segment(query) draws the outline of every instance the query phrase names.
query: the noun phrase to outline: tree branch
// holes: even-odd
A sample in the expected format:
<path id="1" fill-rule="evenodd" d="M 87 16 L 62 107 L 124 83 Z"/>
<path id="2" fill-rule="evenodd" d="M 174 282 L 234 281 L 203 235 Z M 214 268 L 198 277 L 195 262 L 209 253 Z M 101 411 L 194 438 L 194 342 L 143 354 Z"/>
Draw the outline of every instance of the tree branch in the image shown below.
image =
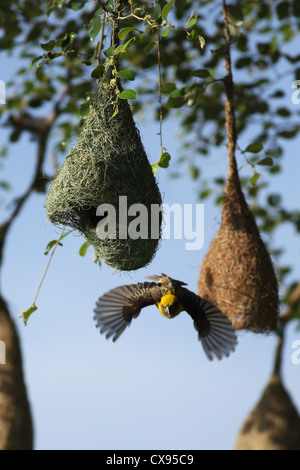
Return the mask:
<path id="1" fill-rule="evenodd" d="M 223 80 L 225 88 L 226 95 L 225 108 L 228 150 L 229 154 L 229 172 L 237 177 L 238 182 L 238 173 L 235 155 L 237 143 L 236 123 L 234 99 L 234 86 L 232 73 L 231 50 L 230 52 L 231 40 L 231 36 L 229 27 L 228 12 L 226 2 L 227 1 L 223 0 L 223 11 L 225 26 L 225 61 L 226 75 Z"/>
<path id="2" fill-rule="evenodd" d="M 69 91 L 71 85 L 67 85 L 62 94 L 54 105 L 51 115 L 45 119 L 37 119 L 27 114 L 23 114 L 13 117 L 8 124 L 16 129 L 19 129 L 29 132 L 37 137 L 37 147 L 36 162 L 33 177 L 30 185 L 23 195 L 16 199 L 12 212 L 6 221 L 0 225 L 0 267 L 3 259 L 3 250 L 6 236 L 11 224 L 19 214 L 23 206 L 33 191 L 39 180 L 42 174 L 42 170 L 46 156 L 47 145 L 50 132 L 54 123 L 59 115 L 62 101 Z"/>
<path id="3" fill-rule="evenodd" d="M 106 5 L 103 1 L 99 0 L 98 1 L 98 2 L 103 10 L 107 13 L 109 13 L 109 12 Z"/>

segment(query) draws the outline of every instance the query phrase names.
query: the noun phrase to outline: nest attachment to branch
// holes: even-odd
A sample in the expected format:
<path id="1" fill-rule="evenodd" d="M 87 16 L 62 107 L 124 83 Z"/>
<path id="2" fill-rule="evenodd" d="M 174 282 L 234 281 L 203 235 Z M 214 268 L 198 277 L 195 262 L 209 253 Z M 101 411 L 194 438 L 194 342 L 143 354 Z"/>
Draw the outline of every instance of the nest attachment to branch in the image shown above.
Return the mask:
<path id="1" fill-rule="evenodd" d="M 93 247 L 98 258 L 118 270 L 135 270 L 148 264 L 152 260 L 160 239 L 151 239 L 151 204 L 161 205 L 162 201 L 158 187 L 134 121 L 130 107 L 126 100 L 117 99 L 117 92 L 122 90 L 119 81 L 114 80 L 113 67 L 108 66 L 99 83 L 83 129 L 79 135 L 77 144 L 70 152 L 52 184 L 46 199 L 46 210 L 48 219 L 55 225 L 67 225 L 81 232 Z M 149 215 L 148 222 L 148 238 L 128 239 L 119 239 L 119 196 L 127 196 L 127 205 L 142 204 L 147 207 Z M 116 238 L 99 239 L 96 233 L 96 227 L 100 220 L 96 215 L 96 208 L 102 204 L 111 204 L 116 210 Z M 119 108 L 116 114 L 116 102 Z"/>

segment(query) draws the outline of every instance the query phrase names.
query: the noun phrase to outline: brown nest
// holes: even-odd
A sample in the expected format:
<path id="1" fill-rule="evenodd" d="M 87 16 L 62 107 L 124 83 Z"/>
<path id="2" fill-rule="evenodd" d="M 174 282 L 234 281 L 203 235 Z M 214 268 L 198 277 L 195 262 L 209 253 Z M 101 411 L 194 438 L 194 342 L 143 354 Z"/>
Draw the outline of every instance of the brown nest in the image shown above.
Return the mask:
<path id="1" fill-rule="evenodd" d="M 300 417 L 288 393 L 285 389 L 279 375 L 275 374 L 272 377 L 264 391 L 262 396 L 259 402 L 247 419 L 240 432 L 236 444 L 236 450 L 300 450 Z"/>
<path id="2" fill-rule="evenodd" d="M 222 222 L 218 232 L 211 244 L 209 251 L 202 265 L 198 285 L 199 295 L 215 304 L 231 321 L 236 330 L 244 329 L 258 333 L 276 329 L 279 308 L 277 279 L 270 256 L 262 240 L 253 215 L 248 206 L 241 188 L 235 160 L 229 165 L 229 173 L 224 195 Z"/>
<path id="3" fill-rule="evenodd" d="M 133 118 L 131 108 L 126 100 L 118 99 L 117 95 L 122 89 L 120 83 L 114 79 L 113 67 L 107 65 L 106 70 L 99 82 L 89 113 L 76 145 L 70 152 L 52 184 L 46 199 L 47 218 L 55 225 L 67 225 L 79 231 L 94 248 L 97 257 L 113 268 L 120 270 L 135 270 L 149 264 L 155 253 L 160 239 L 160 226 L 157 238 L 151 238 L 151 204 L 161 205 L 161 196 L 154 176 Z M 119 237 L 119 196 L 126 196 L 128 208 L 134 204 L 141 204 L 147 208 L 149 216 L 146 221 L 148 226 L 147 237 L 134 239 Z M 103 204 L 111 204 L 116 209 L 116 239 L 111 237 L 100 239 L 95 229 L 101 220 L 96 216 L 96 208 Z M 135 218 L 128 216 L 128 224 Z M 116 113 L 116 103 L 119 111 Z"/>

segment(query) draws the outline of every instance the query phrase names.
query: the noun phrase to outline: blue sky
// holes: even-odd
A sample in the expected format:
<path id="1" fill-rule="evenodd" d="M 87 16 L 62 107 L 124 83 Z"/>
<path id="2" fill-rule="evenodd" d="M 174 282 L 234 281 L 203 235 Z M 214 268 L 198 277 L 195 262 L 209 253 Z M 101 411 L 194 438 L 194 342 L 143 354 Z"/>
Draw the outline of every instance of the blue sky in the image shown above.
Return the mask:
<path id="1" fill-rule="evenodd" d="M 34 419 L 35 449 L 232 449 L 239 429 L 260 395 L 271 374 L 276 337 L 239 332 L 239 344 L 236 351 L 228 360 L 210 363 L 206 358 L 189 317 L 183 313 L 173 320 L 164 319 L 155 307 L 148 307 L 115 344 L 105 340 L 94 326 L 93 311 L 97 298 L 109 289 L 121 284 L 142 281 L 146 275 L 164 273 L 187 282 L 190 289 L 196 291 L 200 266 L 221 220 L 221 211 L 210 202 L 205 203 L 205 243 L 203 249 L 196 251 L 185 251 L 185 240 L 164 240 L 150 266 L 133 273 L 116 273 L 104 264 L 101 270 L 92 262 L 92 249 L 84 259 L 79 256 L 78 251 L 83 241 L 81 237 L 72 235 L 65 239 L 63 248 L 57 249 L 37 302 L 38 310 L 31 318 L 26 328 L 18 317 L 23 310 L 31 305 L 48 260 L 43 253 L 48 242 L 59 235 L 59 230 L 47 222 L 44 208 L 45 196 L 34 194 L 11 229 L 7 242 L 1 280 L 2 292 L 8 302 L 20 335 L 24 360 L 25 376 Z M 14 195 L 21 194 L 28 182 L 34 160 L 35 145 L 24 136 L 19 144 L 11 147 L 11 155 L 0 172 L 12 183 Z M 274 190 L 282 192 L 287 207 L 296 207 L 299 202 L 299 183 L 300 165 L 298 155 L 298 143 L 294 142 L 288 146 L 283 162 L 284 171 L 273 179 Z M 159 170 L 158 179 L 165 204 L 197 204 L 197 186 L 185 174 L 178 180 L 169 180 L 168 171 Z M 299 384 L 300 367 L 292 364 L 292 342 L 300 337 L 292 324 L 288 329 L 284 355 L 284 381 L 295 403 L 300 410 Z M 292 279 L 300 279 L 299 256 L 299 242 L 291 228 L 279 229 L 273 244 L 287 248 L 283 259 L 294 266 Z M 153 164 L 159 151 L 158 125 L 150 120 L 138 123 L 146 150 Z M 205 160 L 202 171 L 206 178 L 227 172 L 226 148 Z M 176 125 L 169 123 L 164 126 L 164 144 L 172 155 L 177 154 Z M 17 64 L 11 59 L 4 62 L 2 80 L 8 80 Z"/>

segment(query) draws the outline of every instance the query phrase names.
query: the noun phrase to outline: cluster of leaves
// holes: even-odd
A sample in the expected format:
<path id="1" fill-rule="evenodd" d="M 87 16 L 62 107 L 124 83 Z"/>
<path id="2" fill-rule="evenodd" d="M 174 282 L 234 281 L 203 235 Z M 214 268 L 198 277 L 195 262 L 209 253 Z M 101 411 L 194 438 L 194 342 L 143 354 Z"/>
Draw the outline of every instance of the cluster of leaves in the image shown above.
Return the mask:
<path id="1" fill-rule="evenodd" d="M 88 111 L 96 81 L 103 74 L 105 60 L 117 55 L 121 66 L 116 77 L 135 82 L 134 89 L 126 89 L 120 99 L 134 99 L 134 110 L 141 111 L 151 100 L 157 119 L 176 119 L 181 130 L 184 156 L 173 163 L 173 174 L 178 164 L 178 174 L 182 173 L 182 167 L 188 167 L 191 176 L 199 185 L 199 196 L 202 200 L 214 196 L 217 203 L 221 202 L 225 180 L 224 173 L 210 181 L 200 178 L 205 160 L 217 146 L 220 150 L 226 143 L 224 104 L 224 28 L 221 2 L 210 0 L 135 1 L 121 2 L 122 6 L 118 19 L 115 1 L 52 0 L 47 3 L 34 0 L 18 0 L 5 6 L 5 14 L 0 19 L 0 46 L 2 51 L 13 52 L 21 64 L 8 87 L 7 106 L 0 108 L 0 119 L 10 130 L 10 144 L 16 144 L 25 129 L 15 124 L 20 115 L 34 119 L 46 118 L 52 105 L 58 112 L 49 143 L 49 152 L 64 157 L 68 145 L 76 135 Z M 299 108 L 290 101 L 292 81 L 300 79 L 300 54 L 292 45 L 300 27 L 300 10 L 298 1 L 240 0 L 229 6 L 236 107 L 239 163 L 242 168 L 243 186 L 262 231 L 271 234 L 283 223 L 291 223 L 298 234 L 300 230 L 300 211 L 285 208 L 281 194 L 268 189 L 273 177 L 281 172 L 285 144 L 299 136 Z M 152 166 L 155 173 L 159 167 L 168 168 L 171 156 L 162 145 L 159 160 Z M 118 44 L 111 45 L 112 28 L 119 20 Z M 291 267 L 281 267 L 280 279 L 284 282 Z M 9 187 L 9 182 L 1 181 L 0 190 Z M 158 62 L 160 66 L 160 101 L 158 97 L 159 91 Z M 3 160 L 7 154 L 4 147 L 1 152 Z M 275 250 L 278 256 L 282 250 Z"/>
<path id="2" fill-rule="evenodd" d="M 291 97 L 295 83 L 300 77 L 300 56 L 295 45 L 295 39 L 299 29 L 300 20 L 298 3 L 294 1 L 272 2 L 240 1 L 233 5 L 229 5 L 230 27 L 232 38 L 232 57 L 235 87 L 235 100 L 238 140 L 238 155 L 244 189 L 262 232 L 272 235 L 280 225 L 290 223 L 299 234 L 300 211 L 296 208 L 284 208 L 284 197 L 272 188 L 272 178 L 281 173 L 285 145 L 299 136 L 299 108 L 293 104 Z M 201 158 L 213 154 L 216 147 L 222 148 L 226 143 L 224 104 L 224 30 L 221 1 L 185 1 L 175 2 L 175 22 L 186 19 L 186 12 L 198 7 L 192 18 L 197 18 L 194 27 L 198 34 L 204 37 L 208 46 L 202 50 L 193 42 L 188 43 L 180 31 L 175 31 L 166 39 L 162 38 L 162 50 L 168 52 L 162 55 L 163 80 L 166 85 L 166 99 L 163 112 L 165 118 L 169 115 L 177 117 L 183 138 L 182 145 L 184 156 L 178 159 L 178 165 L 188 166 L 190 174 L 198 183 L 205 161 Z M 200 180 L 199 196 L 202 201 L 214 195 L 217 204 L 221 203 L 225 179 L 223 174 L 211 181 Z M 136 43 L 128 58 L 144 70 L 155 68 L 154 58 L 144 56 Z M 271 249 L 278 263 L 279 282 L 288 283 L 291 266 L 280 266 L 281 249 Z M 148 86 L 146 92 L 151 96 L 155 89 Z M 197 67 L 201 60 L 201 70 Z M 180 166 L 177 175 L 182 173 Z"/>

